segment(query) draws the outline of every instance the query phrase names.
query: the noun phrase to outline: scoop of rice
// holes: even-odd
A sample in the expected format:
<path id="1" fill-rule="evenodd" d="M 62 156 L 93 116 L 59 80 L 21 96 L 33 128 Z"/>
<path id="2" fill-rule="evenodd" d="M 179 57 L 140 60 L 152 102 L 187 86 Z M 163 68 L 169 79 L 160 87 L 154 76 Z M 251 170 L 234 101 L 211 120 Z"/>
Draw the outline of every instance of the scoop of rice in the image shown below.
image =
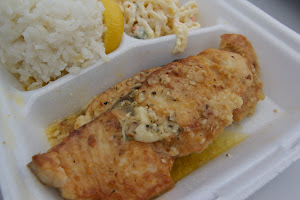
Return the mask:
<path id="1" fill-rule="evenodd" d="M 103 22 L 103 14 L 104 8 L 101 2 L 96 0 L 0 0 L 0 63 L 17 76 L 21 83 L 29 90 L 41 87 L 47 83 L 54 80 L 67 73 L 79 73 L 81 68 L 89 66 L 99 59 L 107 60 L 104 45 L 102 40 L 102 36 L 105 29 Z"/>

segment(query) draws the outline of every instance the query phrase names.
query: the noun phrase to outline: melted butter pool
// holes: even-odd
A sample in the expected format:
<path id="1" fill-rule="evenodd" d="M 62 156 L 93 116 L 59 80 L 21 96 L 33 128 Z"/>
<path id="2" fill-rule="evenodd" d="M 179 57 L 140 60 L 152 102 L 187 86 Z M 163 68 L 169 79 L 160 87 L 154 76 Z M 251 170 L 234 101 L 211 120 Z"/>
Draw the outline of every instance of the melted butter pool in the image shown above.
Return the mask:
<path id="1" fill-rule="evenodd" d="M 176 159 L 173 166 L 171 170 L 171 176 L 173 180 L 175 183 L 177 182 L 194 171 L 207 163 L 230 148 L 246 139 L 248 135 L 238 132 L 224 129 L 226 130 L 216 138 L 203 152 L 199 153 L 193 153 L 187 156 L 182 157 Z"/>
<path id="2" fill-rule="evenodd" d="M 63 119 L 53 122 L 50 126 L 46 128 L 45 133 L 46 131 L 46 136 L 51 147 L 59 143 L 66 137 L 69 135 L 69 132 L 74 130 L 74 125 L 78 116 L 84 113 L 80 112 L 79 112 L 74 114 L 73 114 Z"/>

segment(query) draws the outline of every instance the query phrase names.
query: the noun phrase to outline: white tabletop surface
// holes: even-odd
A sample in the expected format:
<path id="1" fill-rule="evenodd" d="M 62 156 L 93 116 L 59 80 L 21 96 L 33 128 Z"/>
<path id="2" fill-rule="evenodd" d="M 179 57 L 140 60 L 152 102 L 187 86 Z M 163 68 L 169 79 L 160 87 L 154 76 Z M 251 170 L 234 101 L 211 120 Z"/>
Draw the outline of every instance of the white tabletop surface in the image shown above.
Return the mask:
<path id="1" fill-rule="evenodd" d="M 248 198 L 247 200 L 300 200 L 300 160 L 298 160 L 271 181 Z M 280 22 L 296 32 L 300 34 L 300 0 L 248 0 L 252 3 L 276 19 Z"/>

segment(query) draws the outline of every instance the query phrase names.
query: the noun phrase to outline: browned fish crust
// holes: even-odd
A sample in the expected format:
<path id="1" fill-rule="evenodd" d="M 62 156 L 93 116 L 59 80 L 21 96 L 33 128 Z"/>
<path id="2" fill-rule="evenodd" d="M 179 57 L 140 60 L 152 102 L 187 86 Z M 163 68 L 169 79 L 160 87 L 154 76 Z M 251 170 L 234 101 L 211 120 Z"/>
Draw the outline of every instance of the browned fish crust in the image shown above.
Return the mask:
<path id="1" fill-rule="evenodd" d="M 261 100 L 264 100 L 265 96 L 262 90 L 263 84 L 259 77 L 261 73 L 260 67 L 257 58 L 257 56 L 251 43 L 245 36 L 236 34 L 225 34 L 221 36 L 221 42 L 219 48 L 228 51 L 234 52 L 239 54 L 244 57 L 247 62 L 248 62 L 248 66 L 251 71 L 253 75 L 246 78 L 253 80 L 252 86 L 248 88 L 247 92 L 243 96 L 243 104 L 241 108 L 234 111 L 234 121 L 241 121 L 250 114 L 254 113 L 257 102 Z"/>
<path id="2" fill-rule="evenodd" d="M 262 83 L 259 78 L 260 70 L 255 52 L 250 42 L 243 35 L 229 34 L 224 34 L 219 49 L 208 49 L 195 56 L 170 63 L 163 67 L 158 67 L 144 71 L 120 83 L 98 96 L 89 106 L 85 114 L 78 118 L 74 130 L 60 143 L 52 148 L 46 153 L 33 156 L 32 162 L 28 165 L 36 176 L 45 184 L 59 189 L 63 197 L 67 199 L 150 199 L 172 188 L 174 184 L 170 176 L 170 171 L 175 158 L 204 150 L 223 130 L 235 120 L 239 121 L 252 113 L 258 101 L 264 99 L 262 88 Z M 137 137 L 138 133 L 137 128 L 141 126 L 149 131 L 151 127 L 156 127 L 155 131 L 146 132 L 145 134 L 153 133 L 160 130 L 163 137 L 155 136 L 152 142 L 147 142 L 148 138 Z M 135 121 L 138 114 L 135 108 L 140 108 L 152 115 L 151 122 L 147 118 L 147 124 L 142 124 L 142 119 Z"/>
<path id="3" fill-rule="evenodd" d="M 128 94 L 134 87 L 138 88 L 150 74 L 160 68 L 161 67 L 156 67 L 142 71 L 138 73 L 132 77 L 125 80 L 110 88 L 96 97 L 88 106 L 88 107 L 84 115 L 79 116 L 76 121 L 73 128 L 77 129 L 84 124 L 85 124 L 91 121 L 96 117 L 108 110 L 121 98 Z"/>
<path id="4" fill-rule="evenodd" d="M 64 198 L 69 199 L 148 199 L 172 188 L 174 184 L 170 176 L 170 170 L 173 164 L 174 158 L 161 154 L 156 153 L 149 144 L 138 142 L 134 140 L 123 142 L 121 132 L 121 126 L 117 118 L 110 112 L 106 112 L 91 122 L 74 131 L 59 144 L 55 146 L 45 154 L 33 156 L 33 160 L 29 165 L 33 172 L 46 184 L 60 189 Z"/>

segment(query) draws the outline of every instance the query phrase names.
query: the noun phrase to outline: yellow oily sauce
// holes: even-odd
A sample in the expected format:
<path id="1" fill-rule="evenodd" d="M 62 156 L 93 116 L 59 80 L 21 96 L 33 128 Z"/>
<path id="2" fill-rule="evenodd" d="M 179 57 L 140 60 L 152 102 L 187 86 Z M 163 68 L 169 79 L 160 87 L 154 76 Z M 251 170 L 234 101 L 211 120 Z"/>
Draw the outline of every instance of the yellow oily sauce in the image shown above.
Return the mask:
<path id="1" fill-rule="evenodd" d="M 181 157 L 182 158 L 177 158 L 174 162 L 174 164 L 171 170 L 171 176 L 174 182 L 177 182 L 194 171 L 219 155 L 223 153 L 230 148 L 246 139 L 248 135 L 238 132 L 224 129 L 226 130 L 216 138 L 203 152 L 199 153 L 193 153 L 187 156 Z"/>
<path id="2" fill-rule="evenodd" d="M 171 170 L 171 176 L 174 182 L 177 182 L 197 169 L 205 164 L 219 155 L 223 153 L 235 145 L 241 142 L 249 136 L 247 135 L 236 131 L 226 130 L 216 138 L 203 152 L 199 153 L 193 153 L 187 156 L 182 157 L 176 159 L 173 166 Z M 46 129 L 46 134 L 49 142 L 51 146 L 58 144 L 64 138 L 68 135 L 70 131 L 74 130 L 74 124 L 78 116 L 82 114 L 82 113 L 76 113 L 64 119 L 55 122 Z"/>
<path id="3" fill-rule="evenodd" d="M 22 96 L 18 95 L 14 97 L 14 101 L 17 102 L 15 103 L 21 106 L 24 105 L 24 98 Z"/>
<path id="4" fill-rule="evenodd" d="M 83 114 L 83 112 L 79 112 L 65 118 L 61 120 L 56 121 L 47 128 L 46 129 L 46 135 L 49 143 L 51 147 L 59 143 L 66 137 L 69 135 L 69 132 L 74 130 L 74 123 L 75 123 L 78 116 L 82 114 Z"/>

